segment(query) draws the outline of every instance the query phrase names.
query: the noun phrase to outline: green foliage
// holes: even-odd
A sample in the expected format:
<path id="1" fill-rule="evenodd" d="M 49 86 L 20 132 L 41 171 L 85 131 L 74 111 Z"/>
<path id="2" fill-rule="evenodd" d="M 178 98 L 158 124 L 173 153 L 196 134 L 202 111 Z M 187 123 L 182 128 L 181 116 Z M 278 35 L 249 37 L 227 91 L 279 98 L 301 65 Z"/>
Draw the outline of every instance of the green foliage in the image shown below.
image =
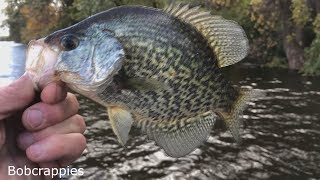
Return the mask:
<path id="1" fill-rule="evenodd" d="M 292 18 L 294 23 L 299 26 L 303 26 L 307 24 L 307 23 L 310 19 L 311 15 L 311 13 L 307 5 L 307 4 L 306 0 L 293 0 L 292 3 L 292 7 L 291 5 L 292 11 Z"/>
<path id="2" fill-rule="evenodd" d="M 313 23 L 313 29 L 315 33 L 320 34 L 320 13 L 318 13 Z"/>
<path id="3" fill-rule="evenodd" d="M 302 71 L 304 75 L 315 76 L 320 76 L 320 34 L 318 34 L 316 38 L 313 42 L 310 47 L 305 49 L 305 51 L 306 61 L 302 70 Z"/>
<path id="4" fill-rule="evenodd" d="M 301 71 L 304 75 L 313 76 L 320 76 L 320 13 L 318 13 L 313 23 L 313 27 L 314 31 L 317 35 L 315 39 L 313 41 L 310 47 L 306 48 L 305 49 L 305 56 L 306 60 L 303 67 Z"/>

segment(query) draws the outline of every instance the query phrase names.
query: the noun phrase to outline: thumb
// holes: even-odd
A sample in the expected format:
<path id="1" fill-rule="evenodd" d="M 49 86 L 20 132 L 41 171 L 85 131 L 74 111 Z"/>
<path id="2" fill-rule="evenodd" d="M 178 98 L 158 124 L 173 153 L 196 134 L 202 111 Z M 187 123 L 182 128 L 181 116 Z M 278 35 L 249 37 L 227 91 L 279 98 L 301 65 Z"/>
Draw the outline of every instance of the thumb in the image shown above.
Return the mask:
<path id="1" fill-rule="evenodd" d="M 35 94 L 32 81 L 26 72 L 25 74 L 18 79 L 7 86 L 1 87 L 0 90 L 0 120 L 1 120 L 7 117 L 11 114 L 18 110 L 22 109 L 28 105 L 33 101 Z"/>

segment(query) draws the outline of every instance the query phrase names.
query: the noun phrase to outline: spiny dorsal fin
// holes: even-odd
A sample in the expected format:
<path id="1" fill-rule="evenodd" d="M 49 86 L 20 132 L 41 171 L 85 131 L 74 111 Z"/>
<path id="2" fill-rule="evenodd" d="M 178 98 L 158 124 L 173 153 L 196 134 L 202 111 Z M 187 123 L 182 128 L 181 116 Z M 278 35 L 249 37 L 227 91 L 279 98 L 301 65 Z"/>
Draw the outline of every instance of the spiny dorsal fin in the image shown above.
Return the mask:
<path id="1" fill-rule="evenodd" d="M 218 117 L 215 113 L 207 112 L 207 113 L 193 117 L 189 118 L 178 119 L 173 121 L 164 121 L 166 120 L 156 121 L 140 120 L 138 123 L 138 127 L 142 128 L 142 131 L 146 133 L 148 137 L 156 142 L 166 153 L 168 155 L 172 157 L 180 157 L 186 155 L 190 153 L 198 147 L 205 141 L 206 141 L 215 122 Z"/>
<path id="2" fill-rule="evenodd" d="M 231 65 L 236 63 L 240 61 L 248 54 L 249 48 L 248 40 L 246 35 L 244 31 L 240 25 L 234 21 L 225 19 L 220 16 L 216 16 L 212 15 L 208 12 L 201 12 L 198 7 L 190 8 L 188 4 L 185 5 L 179 4 L 176 5 L 172 4 L 163 10 L 167 13 L 193 26 L 207 39 L 208 43 L 213 50 L 217 58 L 219 67 L 223 67 Z"/>

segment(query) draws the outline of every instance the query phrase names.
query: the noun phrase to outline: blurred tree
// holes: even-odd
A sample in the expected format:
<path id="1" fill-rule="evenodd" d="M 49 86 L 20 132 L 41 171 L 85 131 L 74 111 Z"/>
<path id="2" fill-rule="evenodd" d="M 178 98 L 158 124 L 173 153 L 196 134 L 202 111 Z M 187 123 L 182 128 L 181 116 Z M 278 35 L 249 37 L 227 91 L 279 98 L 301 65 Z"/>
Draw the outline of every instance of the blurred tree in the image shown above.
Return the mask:
<path id="1" fill-rule="evenodd" d="M 57 5 L 60 12 L 60 18 L 56 27 L 51 30 L 54 30 L 66 27 L 76 23 L 77 22 L 76 20 L 72 18 L 73 14 L 75 13 L 72 7 L 75 0 L 59 0 L 55 1 L 57 2 L 55 6 L 57 7 Z"/>
<path id="2" fill-rule="evenodd" d="M 281 61 L 287 59 L 288 69 L 304 69 L 306 51 L 308 50 L 309 54 L 311 53 L 308 47 L 313 45 L 316 46 L 316 43 L 311 44 L 315 37 L 315 31 L 312 27 L 312 23 L 320 9 L 320 0 L 201 0 L 197 2 L 204 7 L 208 7 L 215 12 L 213 14 L 220 14 L 225 17 L 232 19 L 240 23 L 244 28 L 249 38 L 251 47 L 250 54 L 254 59 L 275 60 L 271 62 L 272 66 L 277 64 L 283 67 L 286 63 Z M 308 64 L 314 64 L 315 61 L 310 62 L 307 58 Z M 312 53 L 317 50 L 314 46 Z M 313 53 L 313 57 L 315 57 L 315 53 Z M 287 58 L 282 58 L 283 55 Z M 317 52 L 320 52 L 319 48 Z"/>
<path id="3" fill-rule="evenodd" d="M 255 22 L 255 28 L 260 32 L 261 36 L 265 36 L 270 38 L 267 42 L 272 44 L 281 45 L 288 61 L 289 69 L 301 69 L 305 61 L 304 53 L 304 49 L 309 46 L 314 38 L 314 34 L 311 28 L 311 22 L 315 17 L 315 13 L 319 5 L 319 1 L 309 0 L 251 0 L 251 8 L 250 12 L 251 20 Z"/>
<path id="4" fill-rule="evenodd" d="M 27 42 L 31 39 L 36 39 L 44 36 L 48 34 L 53 27 L 55 27 L 58 22 L 60 18 L 60 14 L 59 11 L 55 5 L 52 1 L 53 0 L 26 0 L 24 4 L 20 7 L 20 12 L 23 16 L 25 20 L 25 25 L 22 29 L 21 35 L 21 39 L 23 42 Z"/>
<path id="5" fill-rule="evenodd" d="M 9 26 L 10 30 L 10 36 L 12 40 L 18 41 L 27 42 L 32 39 L 36 39 L 41 37 L 45 35 L 54 27 L 55 27 L 58 22 L 60 16 L 59 7 L 54 0 L 5 0 L 9 4 L 5 10 L 6 13 L 9 18 L 5 23 Z"/>
<path id="6" fill-rule="evenodd" d="M 24 28 L 25 23 L 24 19 L 21 13 L 20 12 L 21 4 L 19 0 L 6 0 L 7 4 L 8 4 L 4 11 L 5 13 L 8 17 L 4 22 L 4 26 L 5 24 L 8 28 L 9 26 L 9 39 L 14 40 L 12 41 L 20 42 L 21 40 L 21 30 L 23 26 Z"/>
<path id="7" fill-rule="evenodd" d="M 97 13 L 111 8 L 116 6 L 127 5 L 143 5 L 147 6 L 156 7 L 163 6 L 163 4 L 164 0 L 98 0 L 94 1 L 82 0 L 74 0 L 74 1 L 71 8 L 72 13 L 70 14 L 71 18 L 77 21 L 79 21 L 89 16 L 93 15 Z"/>
<path id="8" fill-rule="evenodd" d="M 17 41 L 27 42 L 31 39 L 42 37 L 55 30 L 69 26 L 85 18 L 94 14 L 116 6 L 127 5 L 142 5 L 162 8 L 172 2 L 182 2 L 189 3 L 196 6 L 199 5 L 203 8 L 211 11 L 215 14 L 219 14 L 228 19 L 233 19 L 243 26 L 249 38 L 251 47 L 249 56 L 258 63 L 263 64 L 271 62 L 272 66 L 276 65 L 287 66 L 291 69 L 300 69 L 307 74 L 312 72 L 319 71 L 320 67 L 314 66 L 319 60 L 317 52 L 320 52 L 319 40 L 320 35 L 316 35 L 320 28 L 319 22 L 320 6 L 320 0 L 97 0 L 93 1 L 83 0 L 5 0 L 9 4 L 5 11 L 9 18 L 5 23 L 10 27 L 10 39 Z M 306 71 L 311 68 L 315 68 L 317 70 Z"/>
<path id="9" fill-rule="evenodd" d="M 79 21 L 87 17 L 97 13 L 115 6 L 115 5 L 112 1 L 98 0 L 93 1 L 83 0 L 74 0 L 74 1 L 71 8 L 72 13 L 70 15 L 71 18 L 77 21 Z"/>
<path id="10" fill-rule="evenodd" d="M 306 61 L 302 70 L 302 72 L 306 75 L 320 76 L 320 15 L 319 10 L 313 23 L 314 33 L 315 31 L 317 35 L 316 37 L 312 43 L 310 47 L 305 49 L 306 55 Z"/>

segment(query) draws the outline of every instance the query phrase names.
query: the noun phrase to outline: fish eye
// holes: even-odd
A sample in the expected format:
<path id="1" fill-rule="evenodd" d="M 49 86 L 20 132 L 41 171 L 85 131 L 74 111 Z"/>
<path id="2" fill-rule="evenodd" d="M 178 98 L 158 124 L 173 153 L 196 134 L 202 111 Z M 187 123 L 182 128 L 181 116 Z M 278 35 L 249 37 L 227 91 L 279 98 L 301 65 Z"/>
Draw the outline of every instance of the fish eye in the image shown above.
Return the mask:
<path id="1" fill-rule="evenodd" d="M 72 35 L 66 35 L 62 37 L 60 43 L 60 44 L 63 48 L 66 51 L 70 51 L 78 47 L 79 43 L 79 39 L 76 36 Z"/>

